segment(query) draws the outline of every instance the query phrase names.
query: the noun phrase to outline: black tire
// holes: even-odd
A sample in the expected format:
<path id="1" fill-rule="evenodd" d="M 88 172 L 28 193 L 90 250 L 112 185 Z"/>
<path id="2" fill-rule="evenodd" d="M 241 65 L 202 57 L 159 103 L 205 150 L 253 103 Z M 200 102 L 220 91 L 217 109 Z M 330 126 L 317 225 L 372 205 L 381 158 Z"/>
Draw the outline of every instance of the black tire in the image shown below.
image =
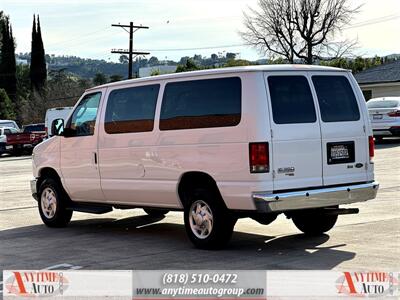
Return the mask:
<path id="1" fill-rule="evenodd" d="M 50 227 L 63 227 L 67 226 L 70 221 L 72 217 L 73 211 L 66 209 L 66 204 L 68 200 L 67 196 L 58 182 L 51 178 L 49 178 L 44 180 L 40 186 L 38 196 L 38 205 L 40 216 L 44 224 Z M 48 193 L 49 197 L 52 197 L 52 203 L 55 203 L 55 210 L 53 205 L 49 205 L 54 209 L 49 209 L 53 212 L 45 211 L 46 206 L 49 207 L 46 203 L 43 203 L 45 196 L 42 194 Z"/>
<path id="2" fill-rule="evenodd" d="M 305 234 L 311 236 L 316 236 L 321 235 L 326 232 L 333 228 L 337 221 L 339 215 L 333 215 L 324 213 L 321 209 L 317 209 L 295 214 L 292 218 L 294 225 L 301 231 Z"/>
<path id="3" fill-rule="evenodd" d="M 221 198 L 217 192 L 211 190 L 201 189 L 194 189 L 188 196 L 189 200 L 185 206 L 184 211 L 184 221 L 187 234 L 192 243 L 198 248 L 203 249 L 219 249 L 225 246 L 231 238 L 234 226 L 236 224 L 237 218 L 232 215 L 226 208 Z M 203 203 L 208 207 L 212 215 L 211 229 L 210 231 L 206 230 L 207 234 L 201 238 L 199 236 L 199 232 L 197 231 L 197 236 L 194 229 L 192 229 L 192 225 L 197 226 L 191 214 L 193 208 Z M 202 220 L 202 226 L 206 227 L 210 223 L 206 219 L 206 215 L 197 214 Z"/>
<path id="4" fill-rule="evenodd" d="M 162 217 L 166 215 L 169 211 L 170 210 L 162 209 L 151 209 L 145 208 L 147 209 L 143 209 L 149 216 L 154 217 Z"/>
<path id="5" fill-rule="evenodd" d="M 23 153 L 22 149 L 18 148 L 14 148 L 12 151 L 12 155 L 16 157 L 18 157 L 22 155 Z"/>

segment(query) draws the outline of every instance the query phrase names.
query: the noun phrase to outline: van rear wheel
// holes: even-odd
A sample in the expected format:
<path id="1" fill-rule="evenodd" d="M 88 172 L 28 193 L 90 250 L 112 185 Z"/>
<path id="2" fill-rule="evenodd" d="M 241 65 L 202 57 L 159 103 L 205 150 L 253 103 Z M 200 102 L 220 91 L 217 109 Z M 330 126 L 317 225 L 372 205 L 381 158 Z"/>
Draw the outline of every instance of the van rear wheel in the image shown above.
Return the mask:
<path id="1" fill-rule="evenodd" d="M 224 206 L 222 200 L 217 193 L 202 189 L 195 189 L 191 194 L 189 203 L 185 206 L 184 215 L 184 221 L 187 234 L 192 243 L 198 248 L 203 249 L 219 249 L 226 245 L 229 241 L 232 235 L 234 226 L 237 220 Z"/>
<path id="2" fill-rule="evenodd" d="M 292 220 L 295 226 L 301 231 L 305 234 L 311 236 L 316 236 L 321 235 L 326 232 L 333 228 L 337 221 L 339 215 L 333 215 L 325 213 L 322 209 L 316 209 L 297 213 L 292 216 Z"/>

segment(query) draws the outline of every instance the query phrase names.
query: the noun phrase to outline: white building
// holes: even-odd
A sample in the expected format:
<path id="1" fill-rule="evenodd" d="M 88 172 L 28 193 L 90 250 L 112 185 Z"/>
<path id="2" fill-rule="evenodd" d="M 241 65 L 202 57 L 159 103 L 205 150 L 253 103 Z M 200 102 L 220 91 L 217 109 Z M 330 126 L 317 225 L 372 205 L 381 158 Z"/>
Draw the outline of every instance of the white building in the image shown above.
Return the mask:
<path id="1" fill-rule="evenodd" d="M 28 65 L 28 60 L 24 59 L 22 59 L 16 58 L 16 64 L 19 65 Z"/>
<path id="2" fill-rule="evenodd" d="M 396 60 L 396 61 L 389 63 L 370 68 L 354 75 L 358 83 L 361 88 L 365 98 L 367 101 L 372 98 L 396 96 L 400 96 L 400 60 Z"/>
<path id="3" fill-rule="evenodd" d="M 140 78 L 144 77 L 148 77 L 155 73 L 162 74 L 176 73 L 175 72 L 178 66 L 164 65 L 159 65 L 155 66 L 149 67 L 144 67 L 139 69 L 139 76 Z"/>

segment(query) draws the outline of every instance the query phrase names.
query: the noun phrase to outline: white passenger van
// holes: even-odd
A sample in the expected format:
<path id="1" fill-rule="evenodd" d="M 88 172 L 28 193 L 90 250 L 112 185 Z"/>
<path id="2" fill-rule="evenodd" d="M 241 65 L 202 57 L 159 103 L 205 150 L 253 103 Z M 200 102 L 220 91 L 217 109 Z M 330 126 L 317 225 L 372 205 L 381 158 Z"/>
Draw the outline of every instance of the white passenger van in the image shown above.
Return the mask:
<path id="1" fill-rule="evenodd" d="M 331 229 L 340 214 L 358 213 L 356 208 L 338 208 L 341 205 L 375 199 L 379 184 L 374 181 L 374 145 L 366 106 L 362 93 L 350 72 L 342 69 L 300 65 L 274 65 L 230 68 L 165 75 L 106 84 L 86 91 L 76 105 L 68 121 L 56 120 L 52 125 L 57 136 L 36 146 L 33 155 L 33 173 L 35 178 L 31 183 L 33 196 L 37 199 L 41 218 L 46 225 L 56 227 L 68 225 L 74 210 L 95 213 L 104 213 L 116 208 L 144 208 L 149 215 L 159 217 L 171 210 L 184 211 L 184 222 L 189 239 L 199 248 L 220 248 L 228 242 L 238 217 L 250 217 L 264 224 L 270 224 L 281 213 L 292 219 L 297 228 L 306 234 L 321 234 Z"/>

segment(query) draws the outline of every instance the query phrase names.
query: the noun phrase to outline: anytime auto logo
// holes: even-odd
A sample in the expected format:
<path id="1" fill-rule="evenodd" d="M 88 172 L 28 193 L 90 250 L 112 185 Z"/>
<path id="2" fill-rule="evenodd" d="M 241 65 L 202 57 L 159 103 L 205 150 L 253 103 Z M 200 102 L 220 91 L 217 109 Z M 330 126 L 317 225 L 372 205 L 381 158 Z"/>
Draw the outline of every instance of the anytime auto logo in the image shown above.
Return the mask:
<path id="1" fill-rule="evenodd" d="M 7 278 L 5 278 L 4 285 L 4 295 L 29 296 L 33 297 L 37 296 L 47 296 L 62 295 L 67 288 L 68 288 L 69 282 L 62 272 L 42 271 L 15 271 Z"/>
<path id="2" fill-rule="evenodd" d="M 339 294 L 354 296 L 375 296 L 392 295 L 399 290 L 400 273 L 382 272 L 344 272 L 336 281 L 336 286 Z"/>

